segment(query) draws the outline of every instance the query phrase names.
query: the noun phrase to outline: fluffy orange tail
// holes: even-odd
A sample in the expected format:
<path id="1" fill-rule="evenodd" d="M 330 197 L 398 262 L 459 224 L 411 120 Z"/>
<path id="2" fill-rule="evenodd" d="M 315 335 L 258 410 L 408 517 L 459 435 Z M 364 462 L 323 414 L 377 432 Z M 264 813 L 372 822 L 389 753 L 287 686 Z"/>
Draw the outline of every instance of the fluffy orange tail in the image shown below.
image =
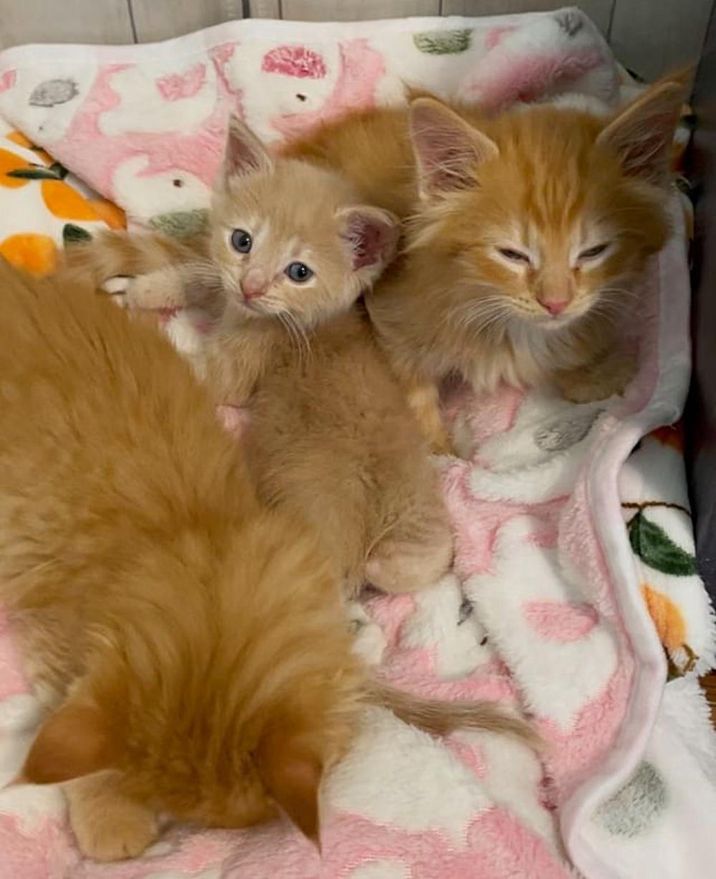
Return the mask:
<path id="1" fill-rule="evenodd" d="M 368 697 L 370 702 L 390 710 L 401 720 L 434 735 L 444 735 L 459 729 L 476 729 L 508 735 L 525 743 L 537 750 L 541 749 L 544 743 L 534 728 L 526 721 L 518 717 L 498 703 L 487 701 L 449 702 L 418 697 L 396 689 L 384 683 L 375 681 L 371 684 Z"/>

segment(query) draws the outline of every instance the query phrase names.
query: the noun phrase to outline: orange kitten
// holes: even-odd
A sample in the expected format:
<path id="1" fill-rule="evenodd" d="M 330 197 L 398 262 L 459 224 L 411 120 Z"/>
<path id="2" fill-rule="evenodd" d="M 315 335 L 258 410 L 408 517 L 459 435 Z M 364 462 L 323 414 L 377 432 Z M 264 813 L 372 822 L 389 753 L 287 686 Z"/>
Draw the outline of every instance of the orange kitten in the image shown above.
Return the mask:
<path id="1" fill-rule="evenodd" d="M 107 861 L 139 854 L 158 836 L 158 813 L 211 826 L 241 827 L 269 819 L 282 808 L 310 838 L 318 835 L 318 787 L 324 770 L 342 756 L 357 730 L 361 705 L 370 700 L 435 733 L 463 726 L 492 729 L 535 741 L 527 725 L 495 704 L 447 705 L 413 698 L 372 682 L 353 653 L 336 574 L 313 533 L 298 518 L 260 503 L 237 445 L 216 422 L 214 408 L 177 353 L 155 329 L 138 325 L 87 286 L 23 278 L 0 261 L 0 300 L 4 320 L 0 366 L 0 597 L 10 612 L 32 680 L 49 712 L 27 757 L 20 780 L 38 783 L 65 782 L 71 825 L 84 855 Z"/>
<path id="2" fill-rule="evenodd" d="M 286 153 L 340 168 L 356 182 L 363 196 L 411 218 L 405 256 L 366 296 L 372 322 L 428 433 L 438 445 L 446 442 L 437 412 L 437 382 L 456 371 L 479 390 L 492 390 L 502 381 L 520 386 L 553 381 L 575 402 L 602 398 L 623 390 L 633 371 L 632 362 L 618 349 L 618 326 L 631 318 L 636 285 L 650 256 L 662 247 L 668 235 L 668 159 L 685 88 L 679 81 L 664 81 L 650 88 L 627 108 L 610 117 L 592 113 L 586 102 L 520 107 L 491 119 L 465 107 L 455 111 L 431 98 L 417 98 L 407 111 L 374 111 L 353 116 L 325 128 Z"/>
<path id="3" fill-rule="evenodd" d="M 152 272 L 131 282 L 123 297 L 127 306 L 139 308 L 190 304 L 213 317 L 213 326 L 193 361 L 219 403 L 250 407 L 252 425 L 245 438 L 261 494 L 272 502 L 284 504 L 316 526 L 343 573 L 349 593 L 357 590 L 366 578 L 386 591 L 412 591 L 432 584 L 448 569 L 453 551 L 447 517 L 427 449 L 364 316 L 353 305 L 359 294 L 374 282 L 394 254 L 398 235 L 395 218 L 384 210 L 360 205 L 352 187 L 339 175 L 296 160 L 273 159 L 260 142 L 241 122 L 232 120 L 224 168 L 215 191 L 206 244 L 186 247 L 152 236 L 103 235 L 93 244 L 71 249 L 67 259 L 101 284 L 113 275 Z M 196 250 L 206 255 L 197 265 Z"/>
<path id="4" fill-rule="evenodd" d="M 31 675 L 44 701 L 55 709 L 42 726 L 24 766 L 24 778 L 35 783 L 66 782 L 71 822 L 83 853 L 104 860 L 139 854 L 157 835 L 157 812 L 210 825 L 237 827 L 269 819 L 281 805 L 307 834 L 316 833 L 316 792 L 323 768 L 339 758 L 352 738 L 366 686 L 364 672 L 352 656 L 335 574 L 310 531 L 297 520 L 260 504 L 237 446 L 216 422 L 214 409 L 175 351 L 155 330 L 130 324 L 125 314 L 89 290 L 22 278 L 1 264 L 0 279 L 5 334 L 0 352 L 0 594 L 16 624 Z"/>

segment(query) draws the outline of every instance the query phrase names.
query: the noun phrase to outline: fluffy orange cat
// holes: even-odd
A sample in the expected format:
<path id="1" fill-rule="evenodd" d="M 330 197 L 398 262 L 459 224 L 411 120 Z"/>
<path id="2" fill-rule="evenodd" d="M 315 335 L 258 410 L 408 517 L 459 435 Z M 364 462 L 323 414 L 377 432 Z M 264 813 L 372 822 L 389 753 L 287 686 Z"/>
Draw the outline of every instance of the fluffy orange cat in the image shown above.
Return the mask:
<path id="1" fill-rule="evenodd" d="M 72 248 L 67 258 L 75 269 L 90 272 L 98 286 L 114 275 L 150 272 L 133 280 L 121 298 L 128 307 L 143 308 L 189 304 L 214 321 L 193 361 L 219 403 L 250 407 L 251 425 L 244 437 L 262 497 L 287 506 L 314 525 L 343 572 L 348 592 L 354 592 L 366 578 L 385 591 L 411 591 L 433 584 L 451 564 L 452 543 L 448 520 L 426 445 L 364 315 L 353 305 L 360 293 L 376 280 L 396 251 L 398 232 L 395 218 L 384 210 L 360 204 L 353 187 L 337 174 L 297 160 L 274 159 L 246 126 L 234 119 L 230 127 L 225 163 L 214 193 L 207 240 L 182 245 L 156 235 L 136 236 L 106 233 L 93 243 Z"/>
<path id="2" fill-rule="evenodd" d="M 45 702 L 56 708 L 41 728 L 24 767 L 27 781 L 66 782 L 72 825 L 83 853 L 103 860 L 138 854 L 157 836 L 157 812 L 212 825 L 241 826 L 271 817 L 277 801 L 308 833 L 315 830 L 315 792 L 322 767 L 339 757 L 351 738 L 366 681 L 351 653 L 334 574 L 311 533 L 293 518 L 268 510 L 258 501 L 237 446 L 217 423 L 213 407 L 171 345 L 152 329 L 130 324 L 126 315 L 90 290 L 24 279 L 0 263 L 0 300 L 5 318 L 0 360 L 0 596 L 12 612 L 31 674 Z"/>
<path id="3" fill-rule="evenodd" d="M 525 723 L 492 703 L 449 705 L 413 699 L 370 681 L 352 651 L 337 574 L 313 533 L 295 516 L 267 508 L 257 497 L 238 446 L 216 422 L 214 407 L 172 346 L 154 329 L 139 325 L 88 286 L 25 278 L 0 261 L 0 304 L 4 318 L 0 358 L 0 598 L 11 613 L 30 674 L 48 711 L 18 780 L 37 783 L 64 782 L 72 826 L 82 853 L 105 861 L 139 854 L 158 836 L 158 813 L 213 826 L 240 827 L 269 819 L 281 808 L 311 838 L 318 834 L 318 787 L 324 770 L 343 755 L 357 729 L 361 705 L 368 700 L 392 708 L 399 717 L 437 733 L 463 725 L 501 731 L 535 740 Z"/>
<path id="4" fill-rule="evenodd" d="M 439 448 L 447 443 L 438 411 L 437 383 L 449 373 L 458 373 L 479 390 L 493 390 L 501 380 L 518 386 L 555 382 L 568 398 L 578 401 L 603 398 L 623 390 L 633 371 L 632 361 L 619 350 L 618 329 L 632 317 L 635 288 L 649 257 L 662 247 L 668 235 L 669 155 L 685 89 L 679 77 L 654 85 L 623 110 L 611 115 L 596 111 L 594 103 L 569 101 L 519 108 L 491 118 L 474 109 L 451 108 L 429 97 L 416 98 L 407 110 L 373 110 L 345 117 L 284 151 L 324 166 L 340 168 L 356 185 L 364 199 L 410 218 L 404 256 L 365 297 L 375 329 L 428 435 Z"/>

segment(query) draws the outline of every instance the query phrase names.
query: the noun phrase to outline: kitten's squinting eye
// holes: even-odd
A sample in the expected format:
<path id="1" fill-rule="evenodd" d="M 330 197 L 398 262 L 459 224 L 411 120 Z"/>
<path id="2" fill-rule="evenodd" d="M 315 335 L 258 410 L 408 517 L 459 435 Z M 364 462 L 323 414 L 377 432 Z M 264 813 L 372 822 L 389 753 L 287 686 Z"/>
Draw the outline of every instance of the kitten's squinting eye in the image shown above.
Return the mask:
<path id="1" fill-rule="evenodd" d="M 578 255 L 579 260 L 590 260 L 595 259 L 605 253 L 609 245 L 607 242 L 581 251 Z"/>
<path id="2" fill-rule="evenodd" d="M 303 283 L 309 280 L 314 274 L 314 273 L 308 266 L 301 262 L 293 262 L 285 268 L 285 274 L 293 281 L 297 283 Z"/>
<path id="3" fill-rule="evenodd" d="M 231 245 L 238 253 L 250 253 L 252 246 L 252 238 L 250 234 L 244 230 L 240 229 L 234 229 L 231 235 Z"/>
<path id="4" fill-rule="evenodd" d="M 498 248 L 498 252 L 502 257 L 513 262 L 527 264 L 527 265 L 531 264 L 531 260 L 528 254 L 522 252 L 511 248 Z"/>

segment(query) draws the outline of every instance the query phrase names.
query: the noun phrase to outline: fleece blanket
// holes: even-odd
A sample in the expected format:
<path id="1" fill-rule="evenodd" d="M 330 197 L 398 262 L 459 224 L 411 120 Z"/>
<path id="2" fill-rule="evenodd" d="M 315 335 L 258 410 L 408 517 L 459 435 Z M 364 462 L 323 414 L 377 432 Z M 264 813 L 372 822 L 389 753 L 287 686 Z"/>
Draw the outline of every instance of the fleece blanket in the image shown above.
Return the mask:
<path id="1" fill-rule="evenodd" d="M 716 808 L 716 748 L 696 676 L 714 663 L 714 627 L 708 600 L 696 573 L 677 429 L 656 429 L 678 419 L 688 381 L 688 278 L 682 213 L 674 206 L 675 235 L 644 280 L 640 373 L 624 398 L 576 406 L 549 394 L 505 391 L 478 399 L 462 388 L 451 401 L 451 412 L 473 432 L 477 450 L 472 461 L 438 460 L 456 537 L 455 571 L 418 596 L 372 596 L 352 609 L 358 650 L 399 686 L 442 698 L 493 698 L 518 703 L 534 720 L 549 744 L 541 758 L 515 743 L 484 733 L 464 732 L 436 741 L 378 709 L 367 712 L 353 750 L 326 781 L 322 800 L 322 856 L 291 827 L 278 823 L 240 832 L 198 831 L 175 826 L 138 861 L 104 866 L 81 861 L 72 842 L 59 789 L 11 786 L 0 791 L 0 879 L 77 876 L 87 879 L 270 879 L 557 879 L 574 876 L 622 878 L 712 876 L 715 845 L 705 817 Z M 221 147 L 228 109 L 236 110 L 268 140 L 289 137 L 349 106 L 403 100 L 406 83 L 496 106 L 577 90 L 614 102 L 619 99 L 619 71 L 595 27 L 577 10 L 555 13 L 493 19 L 424 19 L 351 25 L 302 25 L 284 22 L 236 22 L 152 47 L 13 49 L 0 55 L 0 109 L 13 124 L 126 211 L 131 221 L 180 234 L 200 224 Z M 14 777 L 38 716 L 5 625 L 0 628 L 0 784 Z M 167 327 L 180 348 L 192 344 L 191 326 L 179 315 Z M 36 222 L 54 242 L 68 233 L 41 214 Z M 68 239 L 92 233 L 92 225 L 76 221 Z M 21 189 L 27 198 L 45 183 L 40 177 Z M 35 152 L 36 169 L 59 165 Z"/>

